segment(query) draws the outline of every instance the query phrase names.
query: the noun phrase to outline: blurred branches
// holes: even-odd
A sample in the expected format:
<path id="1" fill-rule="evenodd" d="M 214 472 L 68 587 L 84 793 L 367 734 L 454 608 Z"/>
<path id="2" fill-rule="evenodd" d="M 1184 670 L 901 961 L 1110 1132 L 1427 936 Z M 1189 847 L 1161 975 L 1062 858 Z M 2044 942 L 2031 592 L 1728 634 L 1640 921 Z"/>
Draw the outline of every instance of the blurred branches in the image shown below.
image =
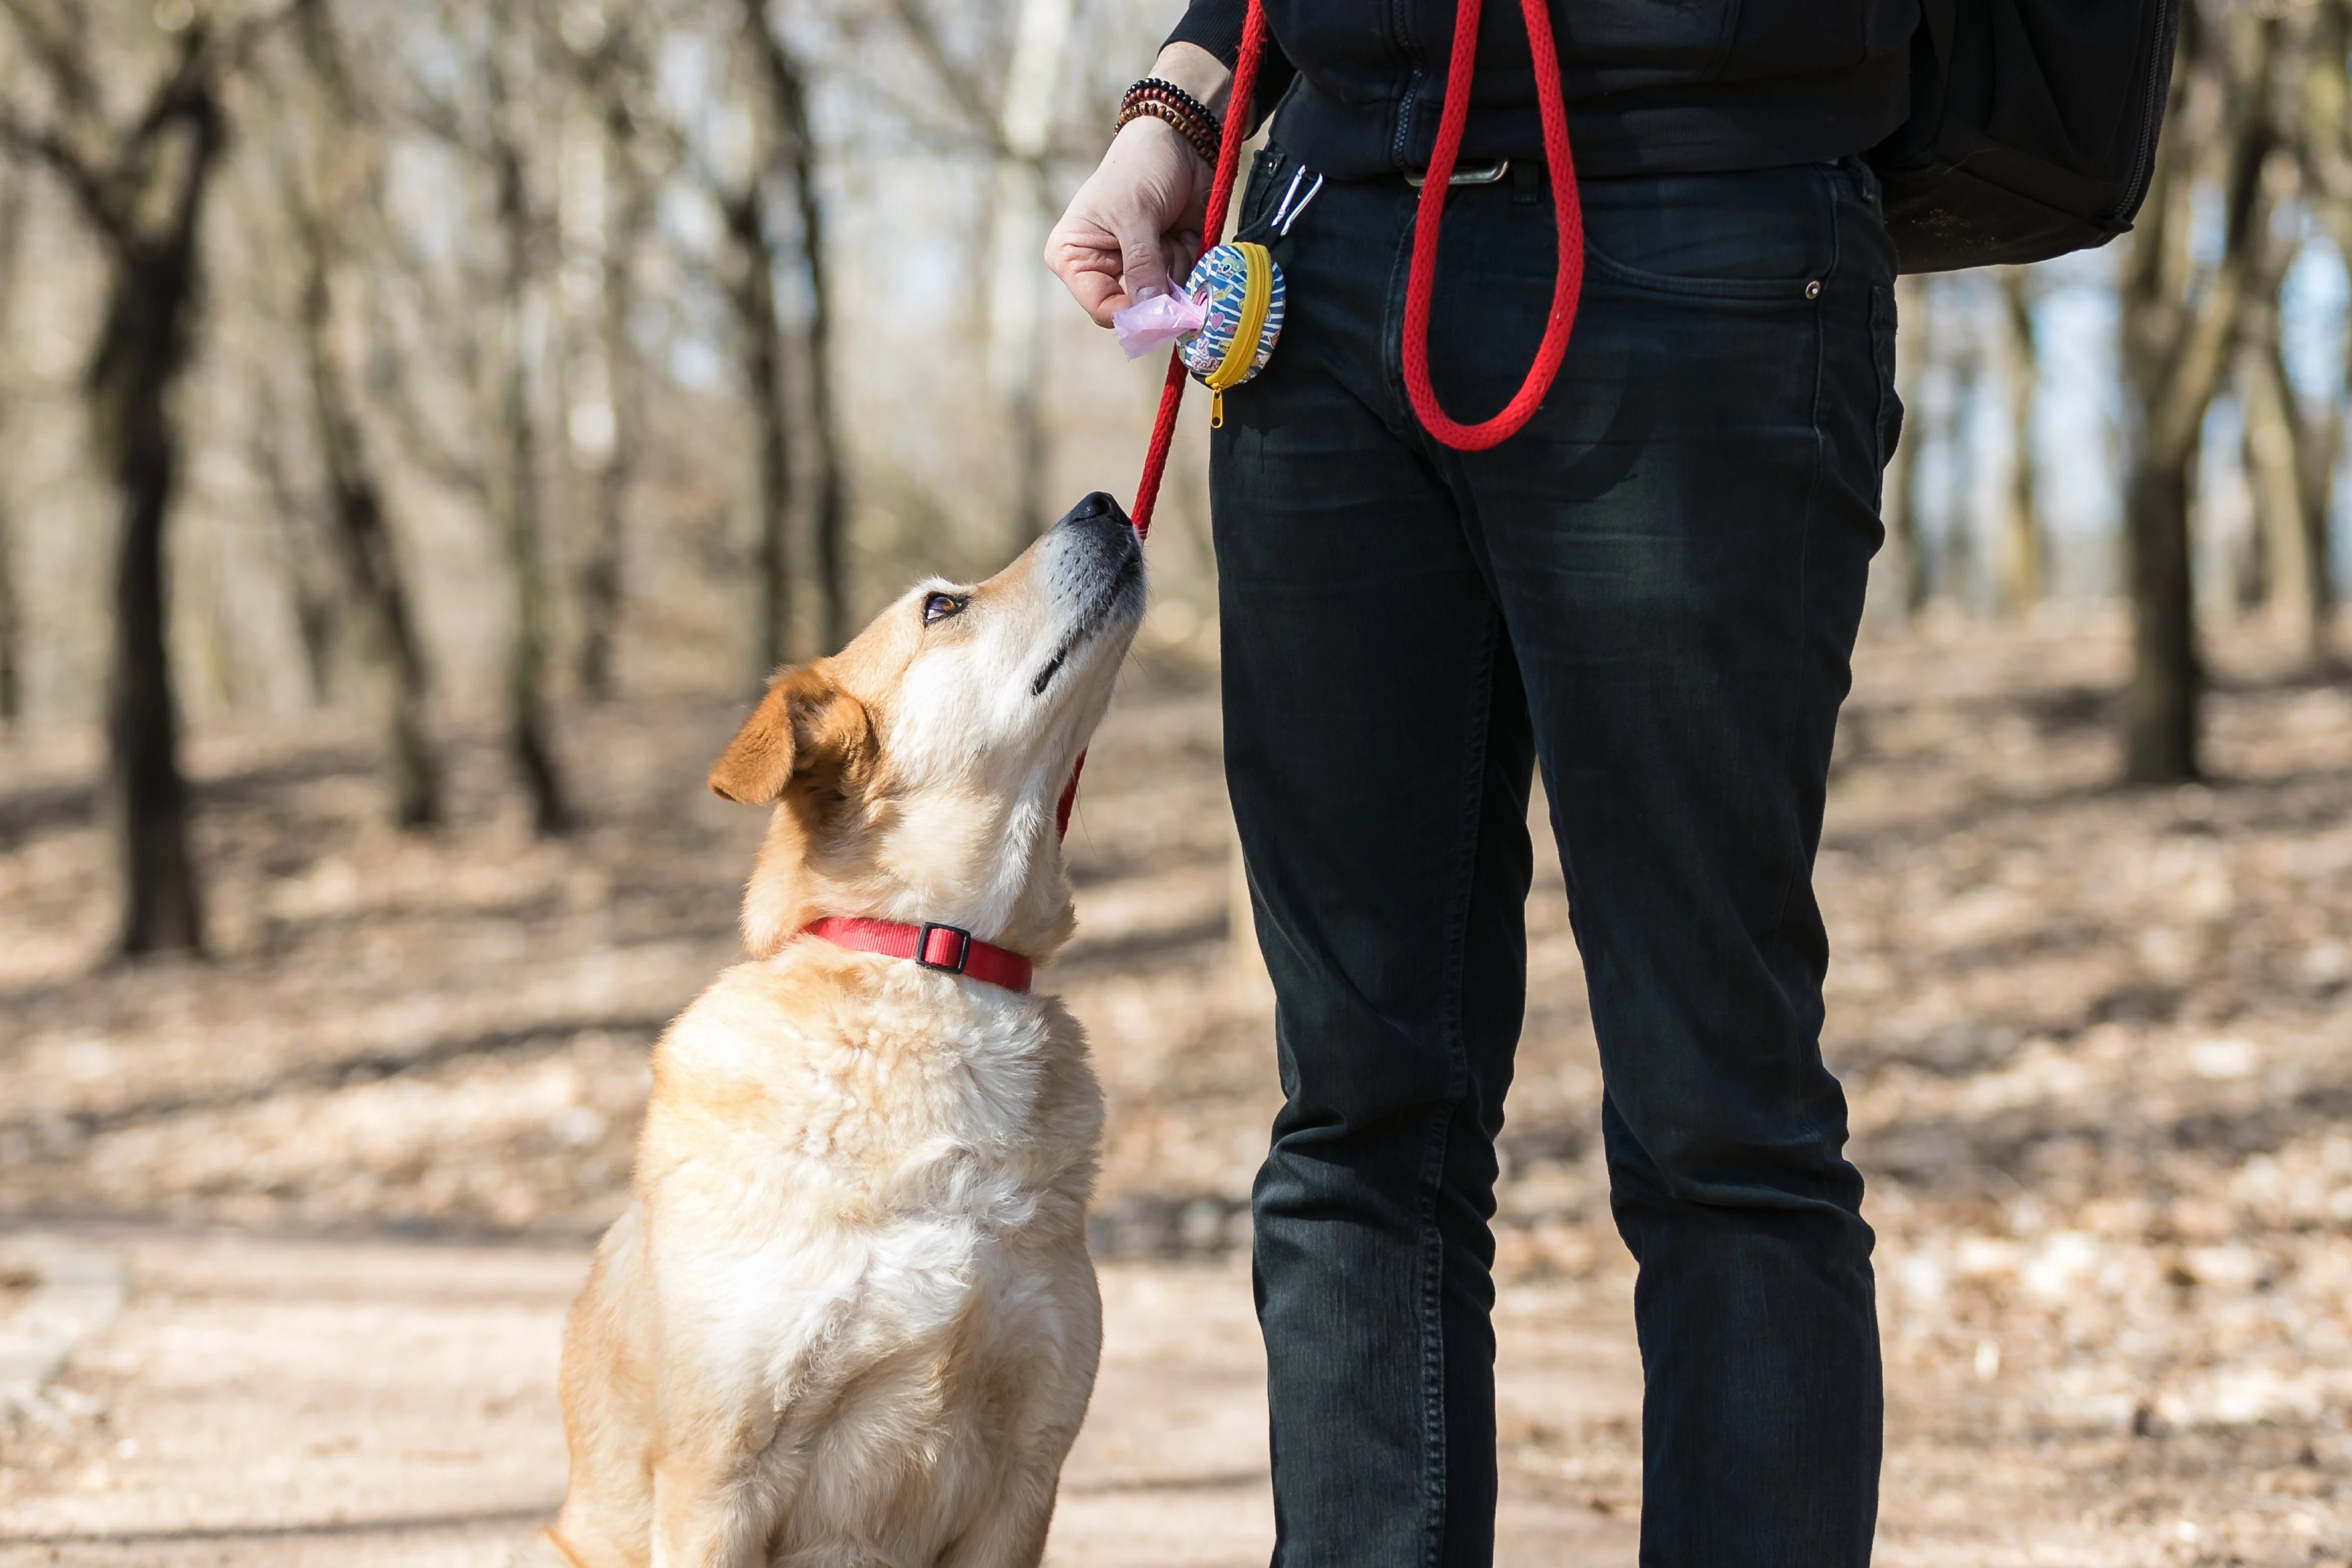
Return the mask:
<path id="1" fill-rule="evenodd" d="M 904 571 L 981 565 L 1046 520 L 1056 478 L 1131 462 L 1150 390 L 1070 313 L 1036 263 L 1045 224 L 1108 137 L 1106 95 L 1145 68 L 1166 18 L 1137 0 L 0 0 L 0 717 L 106 719 L 106 809 L 121 863 L 122 952 L 194 948 L 204 936 L 177 714 L 243 707 L 351 725 L 380 758 L 383 820 L 415 831 L 493 808 L 548 834 L 590 822 L 596 759 L 572 739 L 572 704 L 739 689 L 780 661 L 830 651 Z M 2021 272 L 1904 280 L 1896 389 L 1910 413 L 1885 483 L 1884 617 L 2069 616 L 2084 605 L 2129 606 L 2135 631 L 2119 743 L 2130 778 L 2177 782 L 2200 771 L 2200 624 L 2254 616 L 2305 670 L 2328 672 L 2336 655 L 2347 385 L 2344 251 L 2352 245 L 2352 0 L 2193 0 L 2154 185 L 2135 235 L 2107 250 Z M 508 770 L 483 808 L 463 741 L 494 724 Z"/>

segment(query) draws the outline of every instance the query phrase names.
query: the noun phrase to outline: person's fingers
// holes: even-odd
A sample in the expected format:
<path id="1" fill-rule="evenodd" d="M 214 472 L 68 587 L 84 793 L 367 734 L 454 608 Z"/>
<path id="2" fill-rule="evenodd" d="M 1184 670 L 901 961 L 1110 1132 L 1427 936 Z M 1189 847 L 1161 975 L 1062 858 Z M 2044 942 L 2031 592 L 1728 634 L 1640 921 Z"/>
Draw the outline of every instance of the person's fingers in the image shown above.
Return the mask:
<path id="1" fill-rule="evenodd" d="M 1063 279 L 1073 298 L 1097 326 L 1111 327 L 1113 314 L 1129 303 L 1115 275 L 1107 271 L 1089 270 L 1067 276 Z"/>
<path id="2" fill-rule="evenodd" d="M 1044 255 L 1045 265 L 1097 325 L 1110 325 L 1110 313 L 1127 303 L 1118 280 L 1123 263 L 1117 238 L 1109 229 L 1084 215 L 1074 206 L 1048 236 Z"/>
<path id="3" fill-rule="evenodd" d="M 1117 232 L 1121 259 L 1121 279 L 1125 295 L 1131 300 L 1140 300 L 1169 291 L 1169 265 L 1161 254 L 1161 221 L 1158 214 L 1126 206 L 1112 214 L 1112 225 Z"/>

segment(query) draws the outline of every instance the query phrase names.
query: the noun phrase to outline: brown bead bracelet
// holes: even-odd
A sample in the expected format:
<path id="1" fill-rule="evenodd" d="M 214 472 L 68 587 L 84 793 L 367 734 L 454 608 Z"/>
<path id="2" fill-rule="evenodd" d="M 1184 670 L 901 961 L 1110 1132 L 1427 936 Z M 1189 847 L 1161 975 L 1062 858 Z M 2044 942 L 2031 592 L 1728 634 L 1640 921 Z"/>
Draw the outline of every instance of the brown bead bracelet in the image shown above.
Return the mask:
<path id="1" fill-rule="evenodd" d="M 1213 167 L 1217 161 L 1223 129 L 1221 120 L 1202 103 L 1171 82 L 1149 77 L 1138 81 L 1126 91 L 1114 127 L 1114 134 L 1136 119 L 1148 116 L 1168 123 L 1181 134 L 1202 160 Z"/>

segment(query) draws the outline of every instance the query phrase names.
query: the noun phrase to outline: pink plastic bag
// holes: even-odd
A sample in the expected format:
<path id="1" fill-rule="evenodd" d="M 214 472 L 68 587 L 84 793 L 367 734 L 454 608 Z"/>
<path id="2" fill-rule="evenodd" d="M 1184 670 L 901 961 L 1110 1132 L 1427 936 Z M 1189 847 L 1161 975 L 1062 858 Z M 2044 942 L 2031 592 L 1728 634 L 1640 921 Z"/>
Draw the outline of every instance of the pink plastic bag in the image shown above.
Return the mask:
<path id="1" fill-rule="evenodd" d="M 1196 300 L 1181 290 L 1156 295 L 1113 313 L 1113 328 L 1118 342 L 1129 361 L 1200 331 L 1207 317 L 1206 298 Z"/>

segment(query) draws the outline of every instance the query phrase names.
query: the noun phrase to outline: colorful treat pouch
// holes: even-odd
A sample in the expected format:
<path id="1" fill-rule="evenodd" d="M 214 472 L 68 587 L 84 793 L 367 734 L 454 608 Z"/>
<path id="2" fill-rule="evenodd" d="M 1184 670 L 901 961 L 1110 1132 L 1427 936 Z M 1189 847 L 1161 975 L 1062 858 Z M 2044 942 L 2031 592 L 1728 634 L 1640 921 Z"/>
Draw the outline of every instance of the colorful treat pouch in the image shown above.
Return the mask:
<path id="1" fill-rule="evenodd" d="M 1237 243 L 1215 246 L 1200 257 L 1180 292 L 1154 297 L 1114 313 L 1113 329 L 1130 360 L 1171 343 L 1178 344 L 1189 371 L 1218 392 L 1249 379 L 1265 365 L 1282 327 L 1286 291 L 1281 271 L 1262 246 Z M 1254 335 L 1244 352 L 1234 354 L 1236 341 L 1246 330 Z"/>

